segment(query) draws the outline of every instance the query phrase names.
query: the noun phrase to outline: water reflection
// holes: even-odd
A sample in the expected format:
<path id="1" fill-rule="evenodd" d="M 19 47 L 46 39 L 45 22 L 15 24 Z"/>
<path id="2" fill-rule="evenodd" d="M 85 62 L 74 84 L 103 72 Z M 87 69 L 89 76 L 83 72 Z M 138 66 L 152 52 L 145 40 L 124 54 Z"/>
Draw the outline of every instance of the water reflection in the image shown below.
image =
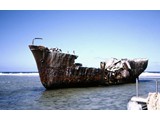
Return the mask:
<path id="1" fill-rule="evenodd" d="M 42 95 L 39 100 L 39 102 L 44 109 L 68 109 L 66 110 L 72 109 L 76 110 L 77 109 L 84 110 L 99 109 L 97 110 L 104 109 L 111 109 L 115 110 L 120 109 L 126 109 L 126 103 L 128 102 L 128 92 L 122 90 L 124 89 L 122 88 L 128 89 L 129 86 L 127 85 L 121 85 L 119 86 L 100 87 L 81 88 L 76 88 L 60 89 L 56 90 L 44 91 Z M 133 89 L 133 84 L 130 84 L 131 88 L 131 91 L 129 91 L 131 94 L 129 96 L 130 97 L 134 94 Z"/>

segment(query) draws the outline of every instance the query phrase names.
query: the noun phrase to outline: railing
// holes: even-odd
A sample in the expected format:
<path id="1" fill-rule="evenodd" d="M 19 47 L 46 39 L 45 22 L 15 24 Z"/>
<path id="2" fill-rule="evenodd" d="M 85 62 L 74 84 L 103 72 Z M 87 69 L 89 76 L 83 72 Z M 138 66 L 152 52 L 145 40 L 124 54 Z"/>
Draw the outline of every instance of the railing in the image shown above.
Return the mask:
<path id="1" fill-rule="evenodd" d="M 139 78 L 137 78 L 136 81 L 136 95 L 138 98 L 139 94 L 139 88 L 138 84 L 139 82 Z M 158 93 L 158 80 L 155 80 L 156 86 L 156 93 Z"/>
<path id="2" fill-rule="evenodd" d="M 34 45 L 34 41 L 38 39 L 41 40 L 43 40 L 43 38 L 34 38 L 32 41 L 32 45 Z"/>

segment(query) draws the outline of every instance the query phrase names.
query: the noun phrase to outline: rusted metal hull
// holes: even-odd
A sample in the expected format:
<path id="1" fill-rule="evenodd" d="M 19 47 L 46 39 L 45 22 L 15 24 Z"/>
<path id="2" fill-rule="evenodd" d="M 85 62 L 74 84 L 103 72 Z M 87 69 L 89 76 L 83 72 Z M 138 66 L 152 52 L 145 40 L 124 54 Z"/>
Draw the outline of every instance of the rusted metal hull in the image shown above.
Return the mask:
<path id="1" fill-rule="evenodd" d="M 82 67 L 82 65 L 80 64 L 75 63 L 75 59 L 79 56 L 77 56 L 73 54 L 62 53 L 60 49 L 55 48 L 53 49 L 49 49 L 43 46 L 41 46 L 29 45 L 29 47 L 32 52 L 35 59 L 40 77 L 41 82 L 46 89 L 62 88 L 67 87 L 77 87 L 98 86 L 103 86 L 120 84 L 129 83 L 133 83 L 135 82 L 137 77 L 146 69 L 148 64 L 148 60 L 144 59 L 141 59 L 127 60 L 128 65 L 129 64 L 130 68 L 124 66 L 121 68 L 117 70 L 113 71 L 111 71 L 105 68 L 105 62 L 101 62 L 100 64 L 101 68 Z M 123 61 L 126 62 L 126 60 Z"/>

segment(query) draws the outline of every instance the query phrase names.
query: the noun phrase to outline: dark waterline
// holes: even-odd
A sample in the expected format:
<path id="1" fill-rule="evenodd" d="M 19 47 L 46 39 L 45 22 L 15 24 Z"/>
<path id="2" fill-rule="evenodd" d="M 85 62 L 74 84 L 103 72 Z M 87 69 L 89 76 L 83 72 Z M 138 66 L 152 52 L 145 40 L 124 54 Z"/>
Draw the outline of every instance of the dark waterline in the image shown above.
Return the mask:
<path id="1" fill-rule="evenodd" d="M 135 95 L 136 93 L 135 86 L 134 82 L 133 84 L 128 84 L 112 86 L 104 87 L 99 87 L 77 88 L 70 88 L 62 89 L 50 90 L 46 90 L 42 85 L 40 81 L 38 76 L 5 76 L 1 75 L 0 78 L 0 109 L 3 110 L 58 110 L 92 110 L 126 110 L 127 108 L 127 104 L 131 97 Z M 139 87 L 139 94 L 142 95 L 147 95 L 149 91 L 150 92 L 155 92 L 155 81 L 151 81 L 154 79 L 146 79 L 144 78 L 140 80 Z"/>

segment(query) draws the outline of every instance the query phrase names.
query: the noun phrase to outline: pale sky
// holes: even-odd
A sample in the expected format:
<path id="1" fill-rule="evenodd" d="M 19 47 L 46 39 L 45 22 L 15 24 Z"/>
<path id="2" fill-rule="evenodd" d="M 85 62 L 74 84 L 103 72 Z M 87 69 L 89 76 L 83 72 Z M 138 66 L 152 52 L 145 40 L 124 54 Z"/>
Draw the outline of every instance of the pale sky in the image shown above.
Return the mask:
<path id="1" fill-rule="evenodd" d="M 60 48 L 64 52 L 68 52 L 73 53 L 73 49 L 78 56 L 79 56 L 76 62 L 81 62 L 83 66 L 92 67 L 100 67 L 100 62 L 112 57 L 119 58 L 119 59 L 124 58 L 134 59 L 135 58 L 145 58 L 149 59 L 149 62 L 147 70 L 150 71 L 160 71 L 160 56 L 159 58 L 160 50 L 160 11 L 140 11 L 136 10 L 132 11 L 121 11 L 117 10 L 113 11 L 109 10 L 99 11 L 94 10 L 92 11 L 87 11 L 83 10 L 79 11 L 74 10 L 68 11 L 63 10 L 59 11 L 58 10 L 46 11 L 4 11 L 0 10 L 0 37 L 1 41 L 0 46 L 1 50 L 0 53 L 1 57 L 0 64 L 0 71 L 37 71 L 36 64 L 32 54 L 27 46 L 32 43 L 32 39 L 36 37 L 42 37 L 44 41 L 35 41 L 35 44 L 39 45 L 43 45 L 47 47 L 56 47 Z"/>

